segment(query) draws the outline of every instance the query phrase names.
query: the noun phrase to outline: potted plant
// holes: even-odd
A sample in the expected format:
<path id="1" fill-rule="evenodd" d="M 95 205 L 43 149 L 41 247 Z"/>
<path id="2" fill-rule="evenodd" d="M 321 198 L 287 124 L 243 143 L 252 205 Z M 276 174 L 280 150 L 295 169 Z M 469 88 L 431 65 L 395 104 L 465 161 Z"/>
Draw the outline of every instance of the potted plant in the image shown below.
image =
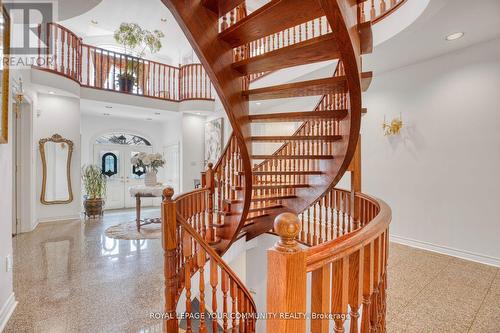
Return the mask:
<path id="1" fill-rule="evenodd" d="M 161 38 L 164 38 L 164 33 L 158 30 L 151 31 L 141 28 L 137 23 L 122 23 L 118 29 L 114 32 L 114 38 L 116 42 L 122 45 L 126 54 L 138 58 L 142 58 L 148 49 L 151 54 L 157 53 L 162 47 Z M 125 72 L 117 75 L 120 91 L 132 92 L 134 84 L 139 77 L 142 71 L 141 62 L 136 59 L 130 59 L 126 58 Z"/>
<path id="2" fill-rule="evenodd" d="M 165 161 L 160 153 L 147 154 L 147 153 L 142 152 L 133 156 L 131 160 L 131 164 L 137 168 L 142 168 L 145 172 L 145 186 L 153 186 L 157 185 L 157 173 L 159 168 L 164 166 Z"/>
<path id="3" fill-rule="evenodd" d="M 96 165 L 87 165 L 82 168 L 82 177 L 85 194 L 84 198 L 85 198 L 84 202 L 85 216 L 90 217 L 101 216 L 104 203 L 104 198 L 106 191 L 106 178 L 102 171 L 100 167 Z"/>

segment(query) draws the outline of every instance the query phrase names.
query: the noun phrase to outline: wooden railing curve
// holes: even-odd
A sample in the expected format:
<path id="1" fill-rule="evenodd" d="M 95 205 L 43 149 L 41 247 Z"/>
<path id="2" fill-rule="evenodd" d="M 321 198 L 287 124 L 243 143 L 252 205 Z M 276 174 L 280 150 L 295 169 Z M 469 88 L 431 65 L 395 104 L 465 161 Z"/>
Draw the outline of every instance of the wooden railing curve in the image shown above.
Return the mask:
<path id="1" fill-rule="evenodd" d="M 353 333 L 386 332 L 386 290 L 387 286 L 388 230 L 391 219 L 391 209 L 382 201 L 356 192 L 357 203 L 366 207 L 370 206 L 370 213 L 361 217 L 358 221 L 362 227 L 338 238 L 306 249 L 300 248 L 297 241 L 301 232 L 300 220 L 293 214 L 282 214 L 275 219 L 274 228 L 281 240 L 268 253 L 268 282 L 267 311 L 271 313 L 301 313 L 310 314 L 310 332 L 346 332 L 346 318 L 350 317 L 348 330 Z M 272 318 L 267 321 L 267 331 L 282 333 L 306 333 L 306 319 L 286 320 Z M 284 288 L 271 288 L 279 281 L 284 281 Z M 309 289 L 311 300 L 310 306 L 305 301 Z M 308 288 L 308 274 L 312 274 Z"/>
<path id="2" fill-rule="evenodd" d="M 168 315 L 164 321 L 164 332 L 178 332 L 180 320 L 177 316 L 177 308 L 184 289 L 185 291 L 185 320 L 188 332 L 192 332 L 192 295 L 198 295 L 199 307 L 199 322 L 200 332 L 210 331 L 217 332 L 222 328 L 223 332 L 233 331 L 237 328 L 239 332 L 255 332 L 256 310 L 256 305 L 249 291 L 238 277 L 209 244 L 212 235 L 207 229 L 206 222 L 212 212 L 210 208 L 210 188 L 201 188 L 181 195 L 173 199 L 173 191 L 170 187 L 164 190 L 162 209 L 162 243 L 164 250 L 165 272 L 165 311 Z M 193 284 L 193 278 L 198 272 L 198 284 Z M 204 316 L 206 312 L 213 314 L 210 321 Z M 217 301 L 221 299 L 222 305 L 220 309 Z M 205 300 L 207 292 L 210 301 Z M 204 280 L 208 272 L 209 279 Z M 211 309 L 206 308 L 209 302 Z"/>
<path id="3" fill-rule="evenodd" d="M 354 194 L 359 198 L 376 203 L 379 211 L 375 218 L 362 227 L 348 234 L 342 236 L 334 240 L 311 247 L 306 250 L 306 257 L 307 271 L 312 271 L 318 268 L 341 258 L 349 255 L 363 247 L 388 229 L 392 216 L 390 207 L 381 199 L 375 199 L 367 195 L 360 193 Z"/>
<path id="4" fill-rule="evenodd" d="M 360 22 L 364 22 L 371 21 L 372 24 L 376 24 L 393 13 L 404 4 L 408 1 L 406 0 L 369 0 L 359 4 L 360 14 Z"/>
<path id="5" fill-rule="evenodd" d="M 39 63 L 35 68 L 67 77 L 75 81 L 84 87 L 89 88 L 123 93 L 176 102 L 191 100 L 204 100 L 213 101 L 212 84 L 205 70 L 201 64 L 188 64 L 177 67 L 90 45 L 82 43 L 82 39 L 65 27 L 56 23 L 49 23 L 37 26 L 38 37 L 45 36 L 48 44 L 46 53 L 42 53 L 41 41 L 44 38 L 39 38 L 39 59 L 45 59 L 44 63 Z M 133 75 L 133 79 L 125 80 L 118 77 L 128 75 Z"/>

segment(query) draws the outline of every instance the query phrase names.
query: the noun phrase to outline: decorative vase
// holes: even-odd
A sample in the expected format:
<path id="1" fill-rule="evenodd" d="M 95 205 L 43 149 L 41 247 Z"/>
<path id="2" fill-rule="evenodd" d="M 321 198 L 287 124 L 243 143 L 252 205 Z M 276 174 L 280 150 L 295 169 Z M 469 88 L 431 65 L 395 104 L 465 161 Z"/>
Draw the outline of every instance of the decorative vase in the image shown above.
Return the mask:
<path id="1" fill-rule="evenodd" d="M 152 187 L 156 185 L 157 183 L 157 173 L 154 171 L 149 171 L 147 172 L 146 172 L 144 180 L 145 180 L 145 185 L 149 187 Z"/>
<path id="2" fill-rule="evenodd" d="M 134 80 L 133 78 L 125 77 L 119 77 L 118 79 L 119 85 L 119 89 L 121 92 L 125 92 L 132 93 L 133 91 Z"/>
<path id="3" fill-rule="evenodd" d="M 98 198 L 96 199 L 86 199 L 84 202 L 85 215 L 89 218 L 94 218 L 98 216 L 102 216 L 103 212 L 104 199 Z"/>

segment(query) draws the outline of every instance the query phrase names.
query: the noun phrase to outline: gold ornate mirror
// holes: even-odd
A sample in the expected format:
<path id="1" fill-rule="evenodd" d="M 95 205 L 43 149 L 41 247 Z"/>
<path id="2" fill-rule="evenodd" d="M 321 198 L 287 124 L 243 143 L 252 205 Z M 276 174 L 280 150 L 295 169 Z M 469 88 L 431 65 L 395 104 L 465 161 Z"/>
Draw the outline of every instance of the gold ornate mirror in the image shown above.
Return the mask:
<path id="1" fill-rule="evenodd" d="M 0 65 L 0 78 L 1 90 L 0 104 L 1 102 L 0 111 L 0 144 L 8 142 L 8 117 L 9 89 L 9 66 L 3 61 L 4 57 L 8 57 L 10 50 L 10 19 L 5 9 L 2 5 L 2 1 L 0 1 L 0 8 L 2 19 L 0 22 L 0 51 L 2 54 L 2 62 Z"/>
<path id="2" fill-rule="evenodd" d="M 71 161 L 73 149 L 73 141 L 64 138 L 58 134 L 54 134 L 52 137 L 39 140 L 39 145 L 42 163 L 42 180 L 41 203 L 46 205 L 57 204 L 66 204 L 73 201 L 73 197 L 71 181 Z"/>

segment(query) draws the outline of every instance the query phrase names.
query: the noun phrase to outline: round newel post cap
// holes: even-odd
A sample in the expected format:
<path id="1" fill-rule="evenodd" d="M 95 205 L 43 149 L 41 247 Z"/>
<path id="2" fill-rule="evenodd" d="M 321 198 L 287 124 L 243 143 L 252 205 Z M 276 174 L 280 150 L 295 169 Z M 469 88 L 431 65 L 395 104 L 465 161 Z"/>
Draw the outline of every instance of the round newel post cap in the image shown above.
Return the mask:
<path id="1" fill-rule="evenodd" d="M 212 169 L 213 167 L 213 162 L 212 164 L 211 162 L 207 164 L 208 169 Z"/>
<path id="2" fill-rule="evenodd" d="M 274 225 L 274 229 L 277 234 L 281 239 L 275 247 L 277 250 L 287 252 L 297 252 L 300 248 L 296 240 L 296 238 L 300 232 L 301 227 L 299 217 L 295 214 L 286 212 L 279 215 L 275 218 Z"/>
<path id="3" fill-rule="evenodd" d="M 163 196 L 165 199 L 172 200 L 172 198 L 174 194 L 174 189 L 171 187 L 166 187 L 163 191 Z"/>

